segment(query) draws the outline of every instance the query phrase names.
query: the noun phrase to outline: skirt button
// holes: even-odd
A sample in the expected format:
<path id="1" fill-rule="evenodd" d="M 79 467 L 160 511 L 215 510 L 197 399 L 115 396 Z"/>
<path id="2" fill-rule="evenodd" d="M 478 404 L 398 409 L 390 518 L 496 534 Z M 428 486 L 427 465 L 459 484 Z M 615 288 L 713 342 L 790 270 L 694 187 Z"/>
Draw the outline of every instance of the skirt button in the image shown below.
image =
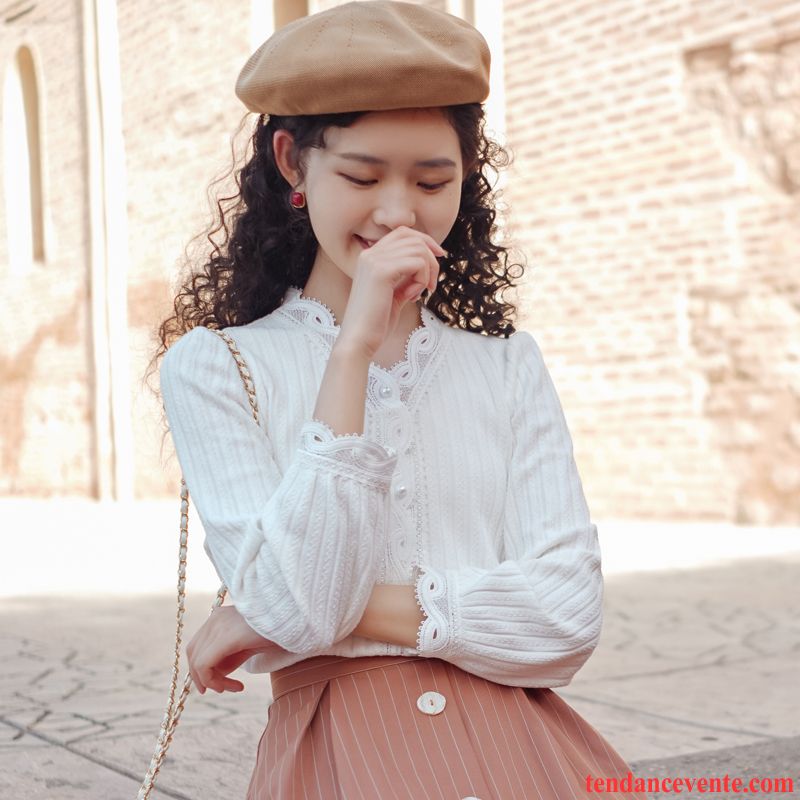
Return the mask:
<path id="1" fill-rule="evenodd" d="M 435 715 L 441 713 L 444 709 L 446 702 L 445 697 L 440 693 L 433 691 L 428 691 L 419 696 L 417 703 L 418 708 L 424 713 L 431 715 Z"/>

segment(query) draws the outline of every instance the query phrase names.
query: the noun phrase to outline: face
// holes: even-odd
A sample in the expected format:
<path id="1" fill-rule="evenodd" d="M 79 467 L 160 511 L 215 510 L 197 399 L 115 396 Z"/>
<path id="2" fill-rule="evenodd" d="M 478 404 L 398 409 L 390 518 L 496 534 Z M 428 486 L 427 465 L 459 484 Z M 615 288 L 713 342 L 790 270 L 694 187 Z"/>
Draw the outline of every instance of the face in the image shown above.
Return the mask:
<path id="1" fill-rule="evenodd" d="M 441 244 L 455 223 L 459 208 L 463 168 L 457 134 L 439 109 L 402 109 L 367 113 L 348 128 L 331 127 L 326 132 L 326 149 L 309 149 L 305 183 L 296 186 L 297 175 L 281 165 L 285 142 L 278 142 L 282 131 L 276 132 L 274 143 L 278 165 L 293 187 L 305 193 L 308 215 L 320 248 L 311 275 L 315 283 L 340 283 L 354 277 L 358 256 L 364 247 L 355 234 L 374 242 L 402 224 L 425 233 Z M 420 165 L 415 162 L 435 160 L 453 163 Z"/>

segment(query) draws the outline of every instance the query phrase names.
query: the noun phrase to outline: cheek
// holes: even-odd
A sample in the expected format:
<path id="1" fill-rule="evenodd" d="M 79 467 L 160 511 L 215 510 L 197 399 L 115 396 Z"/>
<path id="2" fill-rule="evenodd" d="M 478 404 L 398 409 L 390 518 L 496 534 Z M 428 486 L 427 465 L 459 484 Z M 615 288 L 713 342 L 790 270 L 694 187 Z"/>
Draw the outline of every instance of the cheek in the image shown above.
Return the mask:
<path id="1" fill-rule="evenodd" d="M 443 207 L 432 209 L 429 214 L 425 217 L 424 222 L 425 227 L 435 238 L 439 237 L 442 239 L 448 235 L 456 221 L 458 217 L 459 208 L 458 204 L 449 204 Z"/>

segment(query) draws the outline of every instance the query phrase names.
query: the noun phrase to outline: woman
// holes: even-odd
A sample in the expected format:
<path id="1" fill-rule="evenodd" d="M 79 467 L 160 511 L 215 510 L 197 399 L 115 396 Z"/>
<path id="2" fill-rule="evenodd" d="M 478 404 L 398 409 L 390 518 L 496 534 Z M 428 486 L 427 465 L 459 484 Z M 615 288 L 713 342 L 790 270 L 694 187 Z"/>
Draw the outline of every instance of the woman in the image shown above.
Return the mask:
<path id="1" fill-rule="evenodd" d="M 215 611 L 186 649 L 197 688 L 239 692 L 244 686 L 227 675 L 242 664 L 250 673 L 270 672 L 273 695 L 247 798 L 553 798 L 589 797 L 587 777 L 623 778 L 629 767 L 611 745 L 552 689 L 567 684 L 595 649 L 601 631 L 603 586 L 597 528 L 591 521 L 559 398 L 534 337 L 510 323 L 515 307 L 497 295 L 515 284 L 506 249 L 491 242 L 496 209 L 484 168 L 504 166 L 505 150 L 485 138 L 482 103 L 489 93 L 489 50 L 480 32 L 456 17 L 415 4 L 379 0 L 346 4 L 286 25 L 250 56 L 237 81 L 237 96 L 259 117 L 252 136 L 253 154 L 241 170 L 228 240 L 183 287 L 174 315 L 161 325 L 161 387 L 176 451 L 206 533 L 205 547 L 233 602 Z M 257 424 L 227 346 L 205 327 L 224 328 L 236 341 L 251 374 L 262 417 Z M 642 793 L 608 792 L 609 797 L 645 797 Z"/>

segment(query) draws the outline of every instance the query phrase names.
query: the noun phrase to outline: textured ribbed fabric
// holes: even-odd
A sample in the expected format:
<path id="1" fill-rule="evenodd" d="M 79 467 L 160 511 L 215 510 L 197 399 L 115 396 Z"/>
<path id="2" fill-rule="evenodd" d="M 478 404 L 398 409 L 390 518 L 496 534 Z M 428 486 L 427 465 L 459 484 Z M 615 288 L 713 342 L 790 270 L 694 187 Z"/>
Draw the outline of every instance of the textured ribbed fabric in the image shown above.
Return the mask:
<path id="1" fill-rule="evenodd" d="M 324 370 L 339 328 L 330 309 L 291 286 L 278 309 L 248 324 L 224 329 L 235 339 L 252 375 L 262 422 L 257 426 L 235 363 L 225 343 L 203 326 L 190 330 L 168 349 L 160 370 L 163 399 L 178 459 L 205 532 L 204 546 L 231 599 L 250 626 L 277 646 L 246 661 L 249 672 L 271 672 L 312 656 L 415 655 L 440 658 L 489 681 L 519 687 L 566 686 L 595 649 L 601 632 L 603 585 L 597 529 L 587 507 L 562 406 L 535 338 L 522 330 L 503 340 L 450 327 L 422 305 L 422 324 L 408 337 L 405 358 L 388 369 L 370 364 L 363 435 L 338 435 L 312 416 Z M 414 584 L 424 617 L 415 649 L 351 635 L 359 622 L 375 583 Z"/>

